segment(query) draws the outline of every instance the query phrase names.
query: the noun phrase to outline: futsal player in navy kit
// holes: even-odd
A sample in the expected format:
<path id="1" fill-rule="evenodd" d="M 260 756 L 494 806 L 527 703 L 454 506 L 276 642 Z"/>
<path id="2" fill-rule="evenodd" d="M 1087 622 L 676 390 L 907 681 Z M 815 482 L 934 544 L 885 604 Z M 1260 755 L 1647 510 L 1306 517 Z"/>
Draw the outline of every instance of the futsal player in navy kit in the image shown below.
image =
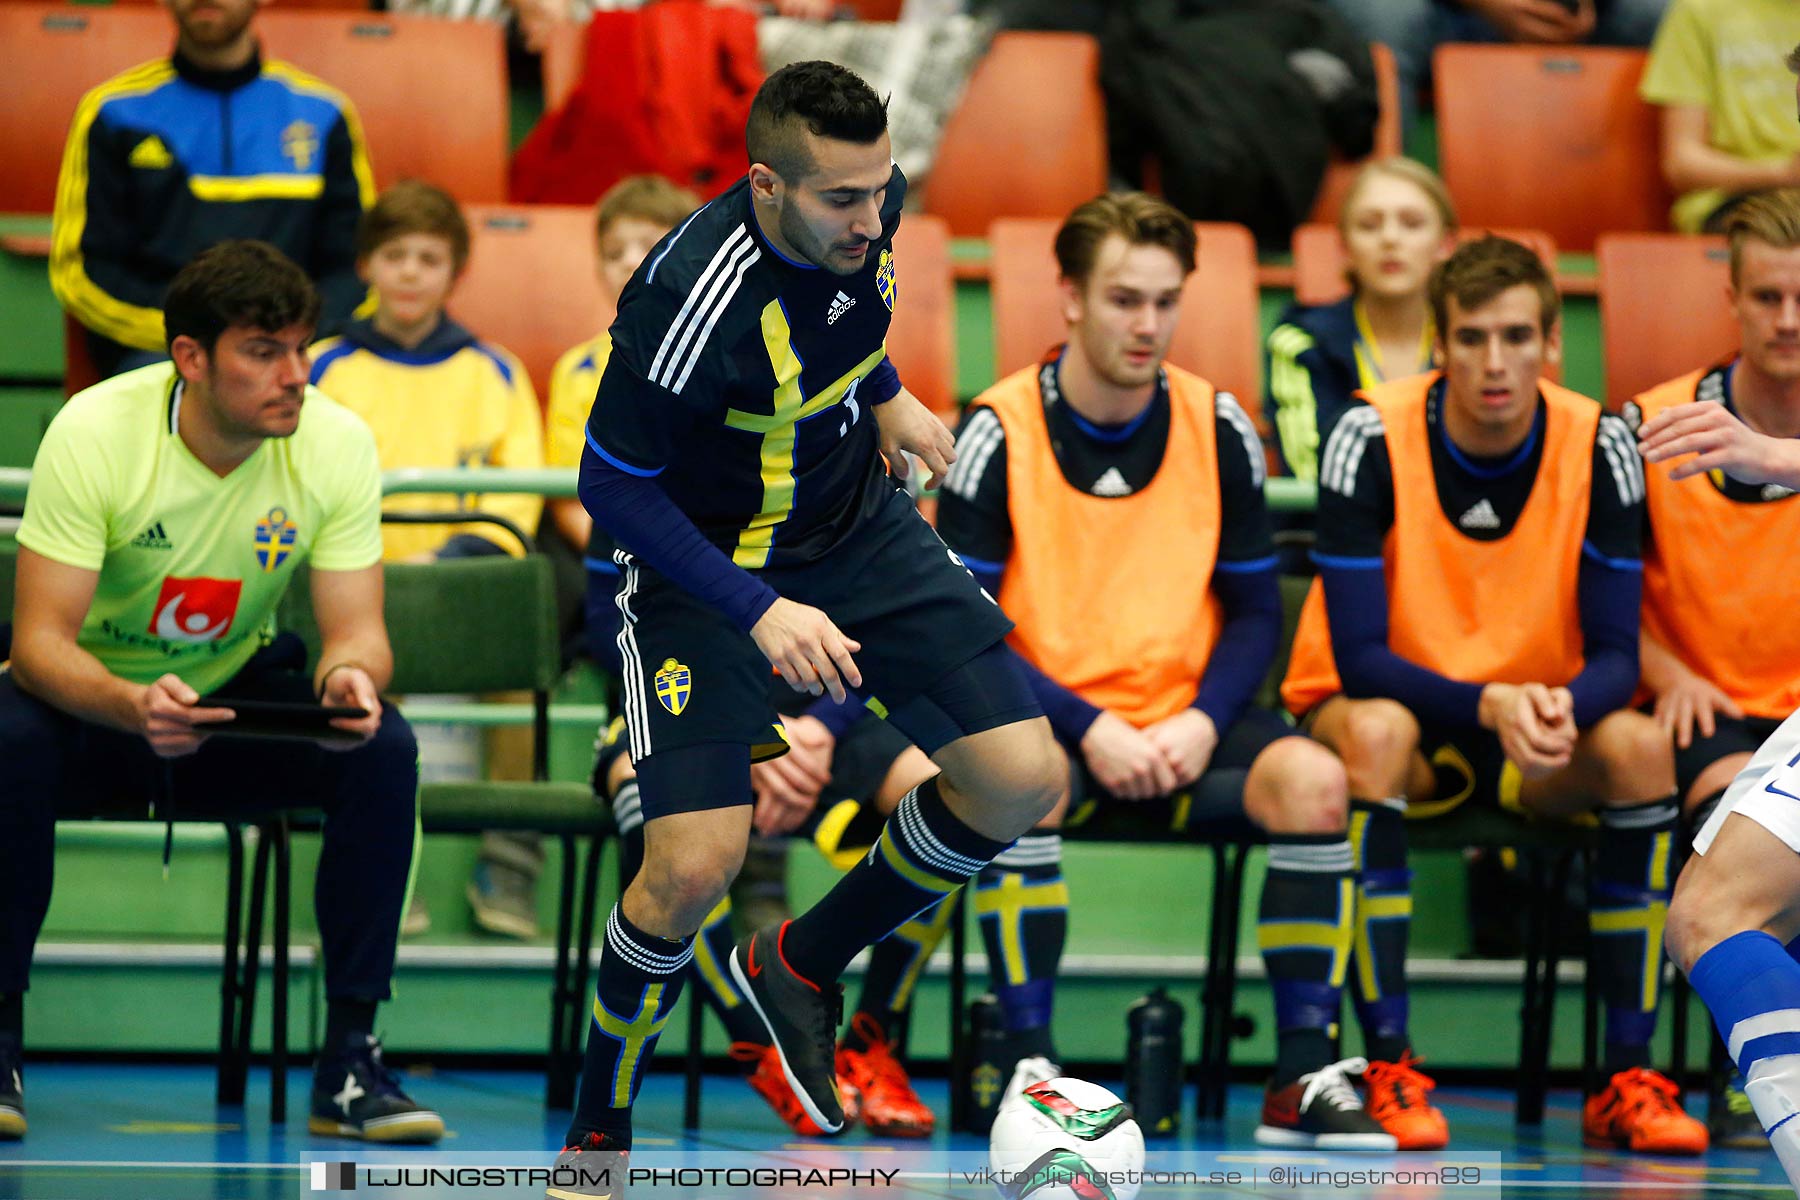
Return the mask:
<path id="1" fill-rule="evenodd" d="M 842 698 L 847 688 L 934 758 L 942 773 L 903 798 L 875 847 L 807 914 L 757 931 L 734 951 L 730 970 L 765 1022 L 801 1104 L 824 1131 L 844 1123 L 832 1073 L 842 970 L 856 953 L 966 881 L 1053 807 L 1066 785 L 1048 724 L 1003 640 L 1011 624 L 917 512 L 882 460 L 903 472 L 910 451 L 937 477 L 954 458 L 952 435 L 899 381 L 884 341 L 899 286 L 892 242 L 907 184 L 892 160 L 884 104 L 856 74 L 826 62 L 799 62 L 770 75 L 756 96 L 747 126 L 748 174 L 668 235 L 627 284 L 612 331 L 615 347 L 589 419 L 579 492 L 586 507 L 618 543 L 624 712 L 646 822 L 645 864 L 608 919 L 579 1102 L 565 1146 L 586 1163 L 621 1163 L 631 1141 L 630 1110 L 648 1053 L 673 1010 L 696 931 L 741 864 L 752 813 L 750 763 L 786 751 L 766 685 L 771 666 L 796 689 Z"/>

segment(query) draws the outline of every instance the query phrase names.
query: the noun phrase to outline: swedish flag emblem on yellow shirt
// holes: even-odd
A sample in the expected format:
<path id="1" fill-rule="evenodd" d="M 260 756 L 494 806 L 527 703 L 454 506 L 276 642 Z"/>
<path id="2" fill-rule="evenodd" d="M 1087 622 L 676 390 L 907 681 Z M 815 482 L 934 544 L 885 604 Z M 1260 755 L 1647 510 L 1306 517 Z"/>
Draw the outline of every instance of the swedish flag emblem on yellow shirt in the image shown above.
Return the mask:
<path id="1" fill-rule="evenodd" d="M 691 672 L 687 666 L 672 658 L 664 660 L 654 679 L 655 692 L 660 703 L 673 715 L 679 716 L 685 708 L 691 693 Z"/>
<path id="2" fill-rule="evenodd" d="M 297 525 L 288 519 L 284 509 L 277 507 L 271 509 L 266 517 L 257 523 L 255 531 L 255 552 L 259 564 L 266 573 L 276 571 L 292 552 L 297 539 Z"/>

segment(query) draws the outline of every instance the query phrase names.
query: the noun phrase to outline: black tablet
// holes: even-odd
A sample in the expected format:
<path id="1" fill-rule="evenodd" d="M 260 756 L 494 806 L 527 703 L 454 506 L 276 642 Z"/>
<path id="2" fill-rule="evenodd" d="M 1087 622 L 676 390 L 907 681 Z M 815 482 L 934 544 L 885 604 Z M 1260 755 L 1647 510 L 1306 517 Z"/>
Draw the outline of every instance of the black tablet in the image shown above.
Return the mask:
<path id="1" fill-rule="evenodd" d="M 330 725 L 334 718 L 364 718 L 368 711 L 359 707 L 330 707 L 314 703 L 253 700 L 208 696 L 200 699 L 199 706 L 229 708 L 236 714 L 233 720 L 208 724 L 202 727 L 208 735 L 283 739 L 361 741 L 360 735 Z"/>

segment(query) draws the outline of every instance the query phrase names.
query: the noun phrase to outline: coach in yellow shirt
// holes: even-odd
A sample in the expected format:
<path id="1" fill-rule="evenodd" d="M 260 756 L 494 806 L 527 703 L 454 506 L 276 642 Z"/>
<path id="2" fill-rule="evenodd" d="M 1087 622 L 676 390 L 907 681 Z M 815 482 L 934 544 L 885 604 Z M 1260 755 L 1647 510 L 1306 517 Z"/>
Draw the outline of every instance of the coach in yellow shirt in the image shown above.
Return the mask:
<path id="1" fill-rule="evenodd" d="M 0 792 L 0 1137 L 22 1138 L 26 1129 L 21 1077 L 22 1003 L 32 951 L 51 896 L 54 823 L 59 816 L 99 814 L 123 799 L 140 814 L 147 799 L 171 819 L 251 819 L 269 810 L 306 805 L 326 811 L 316 890 L 328 1005 L 326 1034 L 313 1081 L 310 1130 L 378 1141 L 437 1141 L 443 1120 L 411 1100 L 385 1065 L 372 1030 L 377 1003 L 388 998 L 398 929 L 416 844 L 416 743 L 403 718 L 377 698 L 393 667 L 382 611 L 378 469 L 370 431 L 356 417 L 307 387 L 307 350 L 320 302 L 302 270 L 268 243 L 231 240 L 201 253 L 174 277 L 165 306 L 170 361 L 123 374 L 74 396 L 52 423 L 37 454 L 21 530 L 11 669 L 0 673 L 0 752 L 8 782 Z M 303 702 L 315 699 L 365 710 L 365 717 L 336 719 L 333 744 L 219 737 L 234 700 Z M 307 561 L 323 649 L 309 674 L 299 640 L 273 632 L 274 610 L 300 562 Z"/>

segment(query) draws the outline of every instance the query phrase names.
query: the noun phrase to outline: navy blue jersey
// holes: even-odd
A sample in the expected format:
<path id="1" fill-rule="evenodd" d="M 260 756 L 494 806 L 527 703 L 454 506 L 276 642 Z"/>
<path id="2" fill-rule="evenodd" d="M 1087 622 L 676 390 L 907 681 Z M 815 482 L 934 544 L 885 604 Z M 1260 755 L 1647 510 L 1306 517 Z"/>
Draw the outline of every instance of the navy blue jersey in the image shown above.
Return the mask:
<path id="1" fill-rule="evenodd" d="M 707 538 L 748 569 L 812 562 L 826 556 L 889 492 L 868 396 L 858 399 L 858 387 L 885 359 L 885 340 L 896 292 L 892 242 L 905 192 L 905 178 L 896 166 L 882 201 L 880 238 L 870 245 L 863 270 L 850 277 L 786 259 L 762 236 L 753 214 L 747 177 L 699 210 L 655 248 L 625 287 L 611 332 L 614 348 L 589 418 L 588 441 L 595 451 L 620 469 L 656 480 Z"/>

